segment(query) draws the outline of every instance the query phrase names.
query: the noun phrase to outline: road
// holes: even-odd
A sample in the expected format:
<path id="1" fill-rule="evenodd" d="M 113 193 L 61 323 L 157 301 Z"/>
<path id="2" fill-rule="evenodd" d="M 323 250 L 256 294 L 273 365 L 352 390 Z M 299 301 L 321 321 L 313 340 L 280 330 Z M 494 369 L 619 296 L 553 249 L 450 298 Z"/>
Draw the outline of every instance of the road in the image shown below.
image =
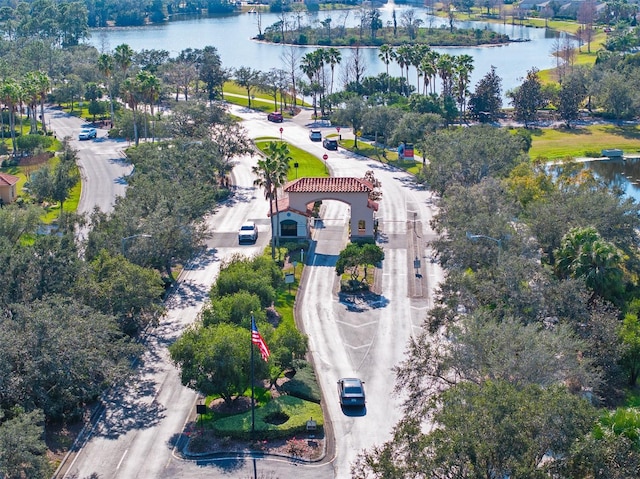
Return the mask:
<path id="1" fill-rule="evenodd" d="M 57 477 L 83 479 L 95 474 L 101 479 L 137 479 L 218 477 L 241 478 L 348 478 L 351 463 L 359 451 L 389 439 L 392 427 L 400 417 L 399 400 L 393 394 L 394 375 L 391 368 L 402 360 L 408 339 L 420 326 L 431 300 L 430 293 L 443 274 L 427 258 L 426 242 L 432 234 L 427 226 L 432 214 L 430 193 L 416 186 L 409 175 L 369 159 L 355 156 L 342 150 L 329 153 L 327 164 L 334 176 L 364 176 L 364 172 L 372 169 L 382 184 L 383 195 L 378 216 L 381 228 L 380 243 L 385 251 L 385 261 L 378 277 L 381 295 L 370 301 L 352 304 L 338 302 L 336 293 L 337 279 L 333 266 L 347 239 L 348 206 L 327 200 L 323 205 L 324 228 L 314 231 L 315 247 L 307 257 L 304 283 L 297 300 L 298 321 L 310 338 L 310 348 L 316 367 L 335 441 L 336 454 L 321 464 L 305 465 L 275 458 L 234 458 L 193 461 L 184 460 L 176 453 L 184 423 L 188 420 L 197 395 L 181 385 L 178 373 L 169 361 L 166 347 L 195 319 L 219 270 L 221 262 L 240 252 L 251 256 L 264 248 L 269 238 L 268 205 L 262 193 L 254 188 L 251 170 L 257 159 L 249 157 L 240 158 L 233 170 L 234 196 L 206 220 L 214 234 L 207 253 L 189 265 L 182 275 L 179 287 L 167 305 L 169 313 L 147 340 L 147 352 L 141 360 L 138 373 L 125 388 L 114 389 L 104 402 L 105 408 L 95 426 L 83 439 L 77 452 L 68 458 Z M 251 137 L 270 135 L 278 138 L 281 125 L 284 139 L 321 157 L 326 152 L 319 143 L 310 143 L 304 119 L 277 125 L 267 122 L 264 115 L 234 107 L 234 114 L 242 117 Z M 353 374 L 365 380 L 368 404 L 364 414 L 355 415 L 339 408 L 336 392 L 336 379 Z M 262 233 L 257 246 L 237 246 L 237 229 L 246 219 L 255 220 Z M 96 173 L 103 167 L 119 163 L 112 154 L 92 155 L 93 145 L 81 142 L 80 161 L 93 161 Z M 414 270 L 415 258 L 420 259 L 420 269 Z M 119 175 L 106 182 L 118 183 Z M 105 143 L 97 141 L 98 150 Z"/>

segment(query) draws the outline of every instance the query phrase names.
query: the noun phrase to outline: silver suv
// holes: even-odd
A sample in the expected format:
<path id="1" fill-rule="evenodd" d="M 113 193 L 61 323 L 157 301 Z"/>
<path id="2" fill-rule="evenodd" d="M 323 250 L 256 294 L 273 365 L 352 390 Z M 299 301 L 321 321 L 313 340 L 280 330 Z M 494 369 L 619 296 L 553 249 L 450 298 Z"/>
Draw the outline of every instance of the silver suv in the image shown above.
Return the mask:
<path id="1" fill-rule="evenodd" d="M 249 221 L 244 223 L 241 227 L 238 233 L 238 240 L 240 244 L 247 242 L 255 243 L 258 238 L 258 228 L 254 222 Z"/>

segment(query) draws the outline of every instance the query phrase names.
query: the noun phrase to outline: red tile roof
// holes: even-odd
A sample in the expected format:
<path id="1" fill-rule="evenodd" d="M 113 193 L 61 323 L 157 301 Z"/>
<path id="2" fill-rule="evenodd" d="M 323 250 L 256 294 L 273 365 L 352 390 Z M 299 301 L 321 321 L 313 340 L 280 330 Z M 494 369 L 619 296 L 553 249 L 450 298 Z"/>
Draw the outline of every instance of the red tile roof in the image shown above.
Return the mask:
<path id="1" fill-rule="evenodd" d="M 304 216 L 311 216 L 312 211 L 309 207 L 306 212 L 303 212 L 294 208 L 291 208 L 289 204 L 289 197 L 278 198 L 278 211 L 281 212 L 291 211 Z M 276 212 L 275 200 L 273 203 L 273 212 Z M 267 214 L 270 218 L 271 213 Z"/>
<path id="2" fill-rule="evenodd" d="M 4 173 L 0 173 L 0 186 L 9 186 L 14 185 L 18 182 L 20 178 L 16 176 L 9 174 Z"/>
<path id="3" fill-rule="evenodd" d="M 356 193 L 360 192 L 367 193 L 375 189 L 370 182 L 360 178 L 350 177 L 305 177 L 290 182 L 284 187 L 284 191 L 291 193 L 305 193 L 309 192 L 332 193 Z"/>

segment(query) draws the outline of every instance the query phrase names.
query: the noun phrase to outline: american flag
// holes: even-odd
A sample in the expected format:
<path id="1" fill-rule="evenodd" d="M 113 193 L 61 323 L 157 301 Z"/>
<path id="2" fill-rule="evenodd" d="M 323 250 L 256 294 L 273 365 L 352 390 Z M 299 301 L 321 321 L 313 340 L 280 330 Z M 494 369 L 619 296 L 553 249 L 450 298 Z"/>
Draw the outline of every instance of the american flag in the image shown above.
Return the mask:
<path id="1" fill-rule="evenodd" d="M 254 318 L 252 318 L 251 334 L 251 339 L 252 343 L 258 346 L 261 355 L 263 360 L 266 361 L 269 359 L 270 352 L 266 343 L 261 335 L 258 330 Z"/>

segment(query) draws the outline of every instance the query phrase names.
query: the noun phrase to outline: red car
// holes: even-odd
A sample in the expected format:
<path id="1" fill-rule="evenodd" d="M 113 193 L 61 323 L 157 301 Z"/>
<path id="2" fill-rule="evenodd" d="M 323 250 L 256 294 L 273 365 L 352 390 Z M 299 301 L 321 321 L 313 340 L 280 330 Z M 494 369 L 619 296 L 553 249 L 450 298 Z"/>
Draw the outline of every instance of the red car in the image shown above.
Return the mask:
<path id="1" fill-rule="evenodd" d="M 283 116 L 281 112 L 271 112 L 273 113 L 269 113 L 267 117 L 268 121 L 279 123 L 283 122 Z"/>

